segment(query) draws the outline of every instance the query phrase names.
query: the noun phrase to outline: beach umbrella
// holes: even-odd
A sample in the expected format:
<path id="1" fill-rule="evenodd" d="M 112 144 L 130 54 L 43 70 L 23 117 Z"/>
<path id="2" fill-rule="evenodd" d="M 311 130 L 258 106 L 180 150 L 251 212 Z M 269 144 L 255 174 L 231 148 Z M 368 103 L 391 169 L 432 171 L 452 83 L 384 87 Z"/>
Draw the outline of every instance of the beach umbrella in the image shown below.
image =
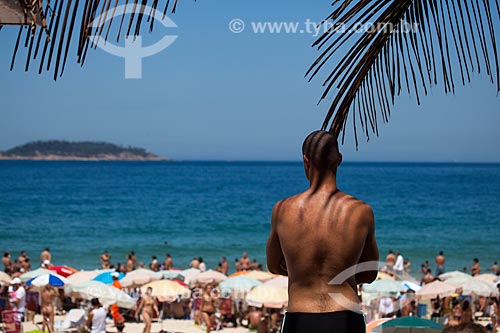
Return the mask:
<path id="1" fill-rule="evenodd" d="M 249 306 L 261 307 L 264 306 L 270 308 L 281 308 L 288 305 L 288 292 L 286 288 L 271 286 L 267 285 L 261 285 L 256 287 L 246 295 L 246 300 Z"/>
<path id="2" fill-rule="evenodd" d="M 24 282 L 25 282 L 33 278 L 43 274 L 53 274 L 53 272 L 49 270 L 41 268 L 38 268 L 38 269 L 31 271 L 25 273 L 20 276 L 21 281 Z"/>
<path id="3" fill-rule="evenodd" d="M 391 280 L 377 280 L 369 284 L 363 284 L 363 291 L 369 293 L 374 293 L 384 295 L 389 295 L 397 293 L 406 291 L 407 289 L 402 283 L 397 281 Z"/>
<path id="4" fill-rule="evenodd" d="M 253 288 L 262 284 L 261 282 L 255 279 L 244 276 L 246 275 L 238 276 L 226 279 L 226 280 L 221 282 L 219 286 L 222 292 L 232 294 L 233 298 L 237 299 L 244 298 L 246 294 L 252 290 Z"/>
<path id="5" fill-rule="evenodd" d="M 410 281 L 402 281 L 403 285 L 408 289 L 406 290 L 410 290 L 410 289 L 416 292 L 422 288 L 422 286 L 414 282 Z"/>
<path id="6" fill-rule="evenodd" d="M 158 280 L 149 283 L 141 287 L 141 291 L 144 295 L 148 288 L 152 288 L 152 296 L 158 297 L 160 301 L 170 301 L 174 300 L 179 296 L 182 298 L 190 298 L 191 294 L 189 289 L 174 281 L 166 280 Z"/>
<path id="7" fill-rule="evenodd" d="M 196 281 L 196 277 L 202 272 L 198 269 L 194 268 L 189 268 L 191 269 L 187 269 L 181 272 L 184 277 L 184 283 L 188 284 L 189 285 L 194 281 Z"/>
<path id="8" fill-rule="evenodd" d="M 113 272 L 116 270 L 110 269 L 106 269 L 104 270 L 100 270 L 84 271 L 80 271 L 68 277 L 68 279 L 72 284 L 76 284 L 93 280 L 95 277 L 103 273 L 109 272 Z"/>
<path id="9" fill-rule="evenodd" d="M 475 277 L 474 278 L 491 284 L 495 284 L 497 281 L 499 277 L 497 275 L 493 274 L 482 274 Z"/>
<path id="10" fill-rule="evenodd" d="M 461 278 L 463 279 L 468 278 L 472 279 L 473 277 L 470 275 L 463 272 L 457 271 L 454 271 L 450 272 L 444 273 L 438 276 L 439 279 L 443 281 L 446 281 L 447 279 L 460 277 Z"/>
<path id="11" fill-rule="evenodd" d="M 113 282 L 113 278 L 111 274 L 116 273 L 115 271 L 110 271 L 112 272 L 105 272 L 98 275 L 92 280 L 97 281 L 104 283 L 105 284 L 112 284 Z M 118 279 L 119 280 L 123 279 L 126 276 L 122 273 L 117 273 L 119 274 Z"/>
<path id="12" fill-rule="evenodd" d="M 162 276 L 150 270 L 144 269 L 140 269 L 132 271 L 126 274 L 124 278 L 120 280 L 121 285 L 126 288 L 133 287 L 141 286 L 148 283 L 152 281 L 160 280 Z"/>
<path id="13" fill-rule="evenodd" d="M 54 273 L 49 273 L 47 274 L 43 274 L 33 278 L 27 281 L 26 284 L 27 286 L 42 287 L 48 285 L 50 285 L 54 287 L 62 287 L 70 282 L 65 278 Z"/>
<path id="14" fill-rule="evenodd" d="M 382 272 L 378 272 L 377 277 L 376 279 L 379 280 L 395 280 L 394 276 L 391 276 L 390 274 Z"/>
<path id="15" fill-rule="evenodd" d="M 219 272 L 212 270 L 208 270 L 208 271 L 200 273 L 196 278 L 196 282 L 203 284 L 215 283 L 216 284 L 221 282 L 227 279 L 227 276 Z"/>
<path id="16" fill-rule="evenodd" d="M 416 295 L 423 298 L 427 298 L 434 299 L 438 294 L 440 298 L 450 296 L 455 293 L 457 288 L 450 284 L 444 282 L 438 281 L 434 281 L 434 282 L 424 285 L 421 289 L 416 292 Z"/>
<path id="17" fill-rule="evenodd" d="M 53 266 L 49 268 L 50 271 L 54 271 L 55 272 L 59 275 L 64 277 L 68 277 L 78 272 L 79 271 L 75 269 L 67 266 Z"/>
<path id="18" fill-rule="evenodd" d="M 288 277 L 284 276 L 278 276 L 264 283 L 266 285 L 276 286 L 277 287 L 288 288 Z"/>
<path id="19" fill-rule="evenodd" d="M 252 271 L 245 275 L 245 276 L 253 278 L 262 282 L 266 282 L 266 281 L 270 280 L 276 276 L 272 273 L 260 271 Z"/>
<path id="20" fill-rule="evenodd" d="M 240 271 L 236 272 L 230 275 L 229 277 L 232 278 L 230 277 L 235 277 L 248 274 L 250 272 L 248 271 Z"/>
<path id="21" fill-rule="evenodd" d="M 10 276 L 4 272 L 0 271 L 0 284 L 4 284 L 6 285 L 10 283 L 11 281 L 12 280 Z"/>
<path id="22" fill-rule="evenodd" d="M 116 303 L 120 307 L 128 309 L 133 309 L 136 305 L 136 301 L 124 292 L 111 286 L 98 281 L 88 281 L 70 285 L 65 288 L 65 294 L 77 298 L 81 298 L 86 300 L 90 300 L 97 297 L 105 306 L 108 306 Z"/>
<path id="23" fill-rule="evenodd" d="M 468 279 L 464 280 L 460 277 L 451 278 L 446 280 L 446 283 L 453 285 L 462 289 L 462 294 L 467 295 L 489 296 L 494 296 L 498 295 L 498 290 L 494 284 L 490 284 L 484 281 L 477 279 Z"/>
<path id="24" fill-rule="evenodd" d="M 165 270 L 167 271 L 162 271 L 155 273 L 158 274 L 161 278 L 165 279 L 170 280 L 177 280 L 184 281 L 185 277 L 182 272 L 183 271 L 171 270 Z"/>
<path id="25" fill-rule="evenodd" d="M 371 332 L 378 333 L 441 333 L 444 328 L 443 326 L 433 321 L 412 316 L 410 317 L 402 317 L 387 321 L 374 328 Z"/>
<path id="26" fill-rule="evenodd" d="M 381 319 L 377 319 L 372 321 L 366 325 L 366 333 L 372 333 L 372 330 L 376 327 L 392 319 L 390 318 L 383 318 Z"/>

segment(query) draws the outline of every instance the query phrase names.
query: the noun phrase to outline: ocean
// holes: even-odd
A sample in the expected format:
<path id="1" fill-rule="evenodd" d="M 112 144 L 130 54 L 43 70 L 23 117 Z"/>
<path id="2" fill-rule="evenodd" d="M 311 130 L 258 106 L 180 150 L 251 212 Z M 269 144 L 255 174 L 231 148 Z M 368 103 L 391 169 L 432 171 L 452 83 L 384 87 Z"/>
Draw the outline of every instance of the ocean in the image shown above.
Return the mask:
<path id="1" fill-rule="evenodd" d="M 251 258 L 265 264 L 265 247 L 269 230 L 271 210 L 276 201 L 304 190 L 308 185 L 300 162 L 72 162 L 0 161 L 0 251 L 10 251 L 15 259 L 21 250 L 27 250 L 34 266 L 38 266 L 40 253 L 47 245 L 53 254 L 53 262 L 81 269 L 100 268 L 99 255 L 106 250 L 110 252 L 113 263 L 124 262 L 126 254 L 133 250 L 141 262 L 149 263 L 153 254 L 162 262 L 165 254 L 171 253 L 176 267 L 185 268 L 194 256 L 202 256 L 209 268 L 215 268 L 221 256 L 226 256 L 232 270 L 234 260 L 246 250 Z M 412 262 L 412 271 L 418 271 L 421 263 L 428 259 L 433 265 L 436 254 L 442 250 L 447 258 L 447 270 L 460 269 L 471 264 L 474 257 L 478 257 L 484 270 L 500 258 L 500 164 L 417 164 L 395 163 L 345 163 L 340 168 L 338 178 L 339 188 L 367 202 L 373 207 L 376 218 L 376 236 L 383 259 L 389 249 L 398 250 Z"/>

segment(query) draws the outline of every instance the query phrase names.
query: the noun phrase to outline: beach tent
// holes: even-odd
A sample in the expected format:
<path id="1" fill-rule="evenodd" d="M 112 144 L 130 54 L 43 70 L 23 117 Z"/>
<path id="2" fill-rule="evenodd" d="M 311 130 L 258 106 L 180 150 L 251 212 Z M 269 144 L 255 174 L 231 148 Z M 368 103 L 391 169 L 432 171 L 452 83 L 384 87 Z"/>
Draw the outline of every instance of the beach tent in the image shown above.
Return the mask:
<path id="1" fill-rule="evenodd" d="M 126 288 L 132 287 L 136 287 L 141 286 L 148 283 L 152 281 L 161 280 L 162 276 L 150 270 L 144 269 L 139 269 L 134 271 L 127 273 L 124 278 L 120 280 L 121 285 Z"/>
<path id="2" fill-rule="evenodd" d="M 446 280 L 446 283 L 462 289 L 462 293 L 465 295 L 490 296 L 496 296 L 499 294 L 497 289 L 494 284 L 490 284 L 484 281 L 477 279 L 471 278 L 473 279 L 467 279 L 463 280 L 461 277 L 451 278 Z"/>
<path id="3" fill-rule="evenodd" d="M 258 280 L 262 282 L 265 282 L 272 279 L 272 278 L 277 277 L 273 274 L 268 272 L 258 271 L 252 271 L 245 275 L 248 277 L 250 277 Z"/>
<path id="4" fill-rule="evenodd" d="M 38 269 L 31 271 L 28 272 L 21 275 L 20 278 L 22 282 L 25 282 L 33 278 L 43 274 L 53 274 L 53 272 L 49 270 L 41 268 L 38 268 Z"/>
<path id="5" fill-rule="evenodd" d="M 457 288 L 455 286 L 439 281 L 435 281 L 425 285 L 419 290 L 416 293 L 417 296 L 424 298 L 432 299 L 439 295 L 439 297 L 446 297 L 450 296 L 455 293 Z"/>
<path id="6" fill-rule="evenodd" d="M 54 287 L 62 287 L 70 283 L 69 282 L 66 278 L 65 278 L 56 274 L 57 273 L 50 273 L 48 274 L 43 274 L 33 278 L 27 281 L 26 284 L 29 288 L 29 286 L 39 287 L 43 287 L 47 285 L 50 285 Z"/>
<path id="7" fill-rule="evenodd" d="M 444 328 L 442 325 L 440 325 L 433 321 L 419 318 L 411 316 L 413 317 L 402 317 L 387 321 L 376 327 L 371 332 L 378 333 L 441 333 Z"/>
<path id="8" fill-rule="evenodd" d="M 4 272 L 0 271 L 0 284 L 2 284 L 6 285 L 10 283 L 11 281 L 12 280 L 10 276 Z"/>
<path id="9" fill-rule="evenodd" d="M 165 270 L 167 271 L 162 271 L 155 273 L 158 274 L 161 278 L 165 279 L 172 280 L 178 280 L 183 281 L 185 280 L 185 276 L 183 275 L 182 271 L 172 270 Z"/>
<path id="10" fill-rule="evenodd" d="M 400 282 L 392 280 L 377 280 L 369 284 L 363 284 L 363 291 L 367 293 L 376 294 L 387 296 L 401 292 L 404 292 L 408 289 Z"/>
<path id="11" fill-rule="evenodd" d="M 496 284 L 497 281 L 499 277 L 497 275 L 493 274 L 482 274 L 475 277 L 473 278 L 492 284 Z"/>
<path id="12" fill-rule="evenodd" d="M 100 270 L 84 271 L 80 271 L 68 277 L 68 279 L 72 284 L 76 284 L 93 280 L 95 277 L 103 273 L 108 272 L 114 272 L 114 270 L 112 269 L 106 269 L 104 270 Z"/>
<path id="13" fill-rule="evenodd" d="M 219 272 L 212 270 L 208 270 L 208 271 L 200 273 L 196 278 L 196 282 L 197 282 L 201 284 L 206 284 L 213 283 L 217 284 L 227 279 L 227 276 Z"/>
<path id="14" fill-rule="evenodd" d="M 112 284 L 113 282 L 113 278 L 111 274 L 115 273 L 115 271 L 110 271 L 112 272 L 105 272 L 98 275 L 92 280 L 97 281 L 104 283 L 105 284 Z M 119 280 L 123 279 L 126 276 L 122 273 L 117 273 L 119 274 L 118 279 Z"/>
<path id="15" fill-rule="evenodd" d="M 288 305 L 288 292 L 286 288 L 265 285 L 261 285 L 254 288 L 246 297 L 247 304 L 250 306 L 260 307 L 264 306 L 270 308 L 281 308 Z"/>
<path id="16" fill-rule="evenodd" d="M 75 269 L 67 266 L 53 266 L 49 268 L 50 271 L 54 271 L 55 272 L 59 275 L 65 277 L 65 278 L 70 276 L 78 272 L 79 271 Z"/>
<path id="17" fill-rule="evenodd" d="M 120 307 L 128 309 L 133 309 L 136 305 L 136 301 L 124 292 L 111 286 L 98 281 L 88 281 L 70 285 L 65 288 L 66 295 L 77 298 L 81 298 L 86 300 L 90 300 L 93 298 L 98 298 L 106 307 L 116 303 Z"/>
<path id="18" fill-rule="evenodd" d="M 219 286 L 222 292 L 222 293 L 226 293 L 231 294 L 234 299 L 240 299 L 245 297 L 253 288 L 263 284 L 261 282 L 255 279 L 247 277 L 243 275 L 242 276 L 238 276 L 226 279 L 226 280 L 221 282 Z"/>
<path id="19" fill-rule="evenodd" d="M 141 291 L 144 295 L 148 288 L 152 288 L 152 296 L 158 297 L 160 301 L 173 301 L 179 296 L 182 298 L 191 298 L 191 293 L 189 289 L 174 281 L 166 280 L 157 280 L 149 283 L 141 287 Z"/>
<path id="20" fill-rule="evenodd" d="M 276 286 L 277 287 L 288 288 L 288 277 L 284 276 L 278 276 L 264 283 L 266 285 Z"/>

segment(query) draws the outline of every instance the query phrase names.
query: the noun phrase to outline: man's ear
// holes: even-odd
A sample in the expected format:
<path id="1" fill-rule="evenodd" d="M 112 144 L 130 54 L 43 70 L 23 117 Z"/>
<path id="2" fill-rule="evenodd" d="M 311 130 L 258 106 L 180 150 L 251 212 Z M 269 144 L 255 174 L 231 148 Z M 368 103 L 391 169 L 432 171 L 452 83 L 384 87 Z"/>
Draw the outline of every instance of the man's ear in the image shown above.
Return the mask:
<path id="1" fill-rule="evenodd" d="M 338 166 L 340 166 L 342 164 L 343 158 L 342 154 L 339 152 L 338 155 Z"/>
<path id="2" fill-rule="evenodd" d="M 310 161 L 308 157 L 304 154 L 303 155 L 303 159 L 305 168 L 308 169 L 310 168 Z"/>

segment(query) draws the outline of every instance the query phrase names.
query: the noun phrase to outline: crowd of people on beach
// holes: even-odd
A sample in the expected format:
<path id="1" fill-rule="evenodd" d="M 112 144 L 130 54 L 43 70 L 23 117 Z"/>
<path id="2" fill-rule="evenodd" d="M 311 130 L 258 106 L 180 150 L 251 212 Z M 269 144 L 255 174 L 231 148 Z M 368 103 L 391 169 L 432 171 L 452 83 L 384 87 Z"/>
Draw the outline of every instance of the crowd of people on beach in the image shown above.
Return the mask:
<path id="1" fill-rule="evenodd" d="M 96 328 L 98 332 L 107 316 L 112 318 L 118 332 L 122 332 L 127 321 L 143 320 L 145 333 L 149 333 L 154 318 L 190 319 L 199 325 L 204 325 L 208 333 L 216 322 L 215 313 L 224 307 L 228 313 L 235 314 L 225 323 L 231 326 L 242 325 L 262 331 L 271 329 L 278 330 L 281 318 L 285 309 L 263 309 L 244 305 L 244 301 L 226 303 L 216 285 L 210 284 L 192 287 L 192 297 L 187 299 L 179 298 L 172 302 L 159 302 L 149 289 L 143 293 L 138 289 L 127 289 L 122 287 L 118 278 L 120 273 L 126 274 L 142 267 L 156 272 L 175 269 L 174 262 L 171 254 L 167 253 L 162 261 L 152 255 L 148 265 L 138 261 L 134 251 L 129 252 L 123 263 L 113 263 L 111 254 L 105 250 L 99 257 L 102 269 L 114 270 L 112 286 L 134 296 L 139 296 L 136 308 L 131 311 L 124 311 L 115 304 L 105 309 L 97 300 L 91 300 L 88 315 L 90 328 Z M 65 296 L 63 289 L 57 289 L 48 285 L 38 290 L 41 302 L 39 308 L 34 308 L 27 296 L 29 290 L 20 279 L 21 275 L 33 269 L 34 264 L 25 251 L 21 251 L 20 256 L 13 260 L 9 252 L 5 252 L 2 261 L 5 271 L 13 280 L 4 288 L 1 295 L 9 301 L 8 308 L 17 310 L 21 317 L 37 312 L 43 315 L 42 331 L 54 332 L 54 315 L 62 314 L 78 306 L 71 298 Z M 491 318 L 490 328 L 495 332 L 500 314 L 499 299 L 494 297 L 473 297 L 458 294 L 447 297 L 436 297 L 429 302 L 431 317 L 435 320 L 445 318 L 443 324 L 450 327 L 473 322 L 476 317 Z M 402 316 L 424 316 L 414 291 L 410 289 L 397 295 L 384 296 L 377 299 L 377 304 L 365 303 L 364 309 L 368 318 L 390 318 Z M 385 265 L 379 270 L 397 280 L 406 280 L 411 278 L 411 262 L 399 251 L 390 250 L 385 259 Z M 434 266 L 427 261 L 421 264 L 419 271 L 422 277 L 417 283 L 423 286 L 438 280 L 440 275 L 446 273 L 446 257 L 442 251 L 437 254 Z M 239 258 L 235 259 L 233 270 L 237 272 L 246 271 L 262 271 L 264 266 L 256 260 L 251 260 L 246 252 Z M 49 269 L 53 266 L 50 248 L 44 248 L 39 257 L 39 267 Z M 479 276 L 483 271 L 478 258 L 474 258 L 469 267 L 464 267 L 463 272 L 473 276 Z M 207 266 L 202 257 L 194 257 L 189 264 L 189 268 L 196 268 L 202 272 L 207 270 Z M 220 263 L 213 269 L 228 276 L 230 266 L 225 256 L 220 258 Z M 492 266 L 484 270 L 500 276 L 500 270 L 496 261 Z"/>

